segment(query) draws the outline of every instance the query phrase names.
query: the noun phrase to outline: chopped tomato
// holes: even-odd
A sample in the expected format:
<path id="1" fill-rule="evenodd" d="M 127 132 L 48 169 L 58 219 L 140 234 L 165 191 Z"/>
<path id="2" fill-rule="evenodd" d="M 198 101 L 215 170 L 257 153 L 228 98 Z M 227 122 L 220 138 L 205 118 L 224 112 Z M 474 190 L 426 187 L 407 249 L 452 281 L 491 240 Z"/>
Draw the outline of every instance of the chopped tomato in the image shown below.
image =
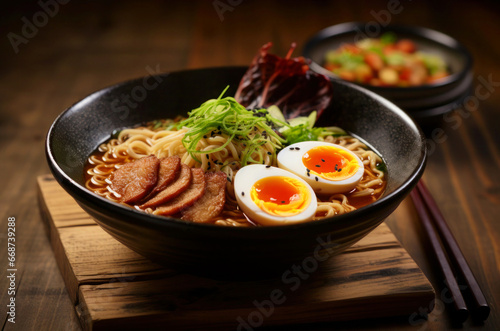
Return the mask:
<path id="1" fill-rule="evenodd" d="M 402 81 L 406 81 L 407 83 L 410 79 L 412 72 L 412 70 L 410 68 L 406 67 L 402 69 L 399 74 L 399 79 Z"/>
<path id="2" fill-rule="evenodd" d="M 416 51 L 416 47 L 414 42 L 408 39 L 400 39 L 396 44 L 396 48 L 401 51 L 405 53 L 413 53 Z"/>
<path id="3" fill-rule="evenodd" d="M 394 44 L 389 44 L 391 45 L 387 45 L 383 47 L 382 51 L 384 55 L 388 55 L 396 51 L 397 51 L 397 50 Z"/>
<path id="4" fill-rule="evenodd" d="M 373 52 L 369 52 L 364 56 L 364 60 L 373 70 L 377 71 L 381 69 L 384 65 L 384 63 L 381 57 L 377 53 Z"/>
<path id="5" fill-rule="evenodd" d="M 362 50 L 358 47 L 353 44 L 344 44 L 340 47 L 340 51 L 346 51 L 353 54 L 357 54 L 361 53 Z"/>

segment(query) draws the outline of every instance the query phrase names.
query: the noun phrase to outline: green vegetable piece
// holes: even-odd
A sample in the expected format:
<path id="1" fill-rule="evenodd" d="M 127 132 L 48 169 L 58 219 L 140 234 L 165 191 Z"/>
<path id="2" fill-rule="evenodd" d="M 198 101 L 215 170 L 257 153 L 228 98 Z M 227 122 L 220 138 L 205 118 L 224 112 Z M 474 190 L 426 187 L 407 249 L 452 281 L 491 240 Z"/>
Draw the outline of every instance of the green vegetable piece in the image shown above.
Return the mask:
<path id="1" fill-rule="evenodd" d="M 378 170 L 386 173 L 387 171 L 387 167 L 385 163 L 384 162 L 380 162 L 382 163 L 378 163 L 376 166 L 377 171 Z"/>
<path id="2" fill-rule="evenodd" d="M 308 126 L 309 128 L 313 128 L 315 123 L 316 123 L 317 117 L 317 113 L 316 111 L 312 111 L 309 115 L 307 119 L 308 119 Z"/>
<path id="3" fill-rule="evenodd" d="M 437 55 L 419 52 L 417 54 L 422 60 L 429 71 L 431 75 L 432 75 L 438 72 L 445 71 L 446 71 L 446 64 L 443 59 L 439 56 Z"/>
<path id="4" fill-rule="evenodd" d="M 306 129 L 307 128 L 313 128 L 314 125 L 316 121 L 317 116 L 317 112 L 313 111 L 307 117 L 303 116 L 293 118 L 289 120 L 288 121 L 289 125 L 293 127 L 295 126 L 304 125 Z"/>
<path id="5" fill-rule="evenodd" d="M 286 122 L 286 120 L 282 112 L 281 111 L 277 106 L 274 105 L 270 107 L 267 110 L 270 116 L 271 116 L 275 119 L 282 122 Z"/>
<path id="6" fill-rule="evenodd" d="M 154 123 L 153 129 L 157 129 L 161 127 L 162 126 L 162 122 L 160 121 L 156 121 L 152 122 Z"/>
<path id="7" fill-rule="evenodd" d="M 347 132 L 339 127 L 332 126 L 330 127 L 326 127 L 322 128 L 323 130 L 320 136 L 320 137 L 324 137 L 325 136 L 330 135 L 334 137 L 339 137 L 348 135 L 347 134 Z"/>
<path id="8" fill-rule="evenodd" d="M 113 139 L 117 139 L 122 130 L 113 130 L 112 135 L 111 133 L 111 138 Z"/>
<path id="9" fill-rule="evenodd" d="M 386 45 L 395 43 L 397 39 L 397 35 L 393 32 L 389 31 L 381 35 L 380 40 L 382 44 Z"/>
<path id="10" fill-rule="evenodd" d="M 388 65 L 390 65 L 397 66 L 402 65 L 405 63 L 405 59 L 404 55 L 399 52 L 394 52 L 385 56 L 385 59 Z"/>
<path id="11" fill-rule="evenodd" d="M 357 65 L 358 65 L 364 61 L 363 56 L 358 54 L 354 54 L 347 52 L 342 52 L 340 53 L 336 53 L 335 56 L 330 56 L 332 57 L 327 58 L 327 61 L 341 66 L 345 69 L 347 70 L 351 70 L 355 69 Z"/>

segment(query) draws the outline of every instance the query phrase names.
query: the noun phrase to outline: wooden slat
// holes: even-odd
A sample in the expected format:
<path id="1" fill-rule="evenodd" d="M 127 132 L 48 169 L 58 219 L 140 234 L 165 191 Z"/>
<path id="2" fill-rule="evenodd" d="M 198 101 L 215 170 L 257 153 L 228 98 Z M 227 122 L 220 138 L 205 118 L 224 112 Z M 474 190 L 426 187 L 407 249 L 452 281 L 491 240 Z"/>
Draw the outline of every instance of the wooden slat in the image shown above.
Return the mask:
<path id="1" fill-rule="evenodd" d="M 413 260 L 401 246 L 387 226 L 383 224 L 342 254 L 321 263 L 318 269 L 300 278 L 292 272 L 279 279 L 247 282 L 219 281 L 181 273 L 167 269 L 153 263 L 122 245 L 101 229 L 48 174 L 38 178 L 40 203 L 53 248 L 68 290 L 84 328 L 90 330 L 115 328 L 158 327 L 181 329 L 200 328 L 217 330 L 237 328 L 241 320 L 248 321 L 261 316 L 266 325 L 348 320 L 352 319 L 410 314 L 422 306 L 428 306 L 435 296 L 432 287 Z M 283 302 L 274 306 L 272 314 L 264 317 L 254 303 L 269 302 L 272 291 L 280 291 Z"/>

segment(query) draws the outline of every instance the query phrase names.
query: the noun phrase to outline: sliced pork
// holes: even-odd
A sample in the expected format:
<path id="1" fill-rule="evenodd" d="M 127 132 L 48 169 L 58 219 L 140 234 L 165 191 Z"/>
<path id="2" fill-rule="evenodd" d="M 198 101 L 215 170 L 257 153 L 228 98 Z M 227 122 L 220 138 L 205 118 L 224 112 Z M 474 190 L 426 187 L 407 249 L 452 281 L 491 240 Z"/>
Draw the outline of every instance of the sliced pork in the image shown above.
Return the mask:
<path id="1" fill-rule="evenodd" d="M 133 205 L 138 205 L 141 209 L 154 208 L 154 214 L 179 217 L 184 220 L 202 223 L 209 221 L 221 213 L 225 203 L 226 174 L 220 171 L 216 172 L 205 172 L 200 168 L 192 168 L 182 163 L 179 156 L 173 156 L 160 159 L 155 156 L 151 155 L 123 165 L 112 174 L 110 178 L 111 182 L 109 188 L 114 192 L 121 202 Z"/>
<path id="2" fill-rule="evenodd" d="M 183 192 L 175 198 L 157 207 L 154 214 L 163 215 L 167 216 L 175 214 L 186 208 L 190 207 L 194 203 L 204 195 L 206 185 L 205 180 L 204 170 L 199 168 L 191 168 L 192 176 L 192 180 L 190 185 L 187 190 Z"/>
<path id="3" fill-rule="evenodd" d="M 192 172 L 190 167 L 182 163 L 178 172 L 176 179 L 153 197 L 141 205 L 139 207 L 143 209 L 158 206 L 166 202 L 175 198 L 188 189 L 191 183 L 192 177 Z"/>
<path id="4" fill-rule="evenodd" d="M 120 201 L 129 204 L 131 204 L 139 201 L 149 193 L 157 183 L 160 161 L 156 156 L 152 155 L 123 165 L 112 174 L 110 189 L 119 195 Z"/>
<path id="5" fill-rule="evenodd" d="M 146 201 L 151 199 L 156 194 L 164 189 L 176 179 L 179 173 L 181 166 L 181 161 L 180 157 L 175 155 L 160 159 L 160 163 L 158 173 L 158 178 L 157 182 L 155 186 L 144 200 Z"/>
<path id="6" fill-rule="evenodd" d="M 219 172 L 209 172 L 205 173 L 206 189 L 204 195 L 189 208 L 183 210 L 181 219 L 196 222 L 202 223 L 206 222 L 220 214 L 225 204 L 225 195 L 226 179 L 227 175 L 223 172 L 217 171 Z"/>

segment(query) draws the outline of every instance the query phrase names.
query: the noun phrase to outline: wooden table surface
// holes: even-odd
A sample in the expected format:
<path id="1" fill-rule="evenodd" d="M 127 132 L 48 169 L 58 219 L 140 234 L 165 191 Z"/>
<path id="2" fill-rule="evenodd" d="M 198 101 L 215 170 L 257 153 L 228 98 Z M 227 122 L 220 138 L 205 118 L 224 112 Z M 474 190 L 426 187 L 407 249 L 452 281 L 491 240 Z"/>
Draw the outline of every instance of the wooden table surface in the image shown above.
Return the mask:
<path id="1" fill-rule="evenodd" d="M 474 58 L 474 89 L 467 105 L 458 109 L 449 119 L 427 128 L 430 154 L 424 177 L 448 222 L 492 308 L 489 319 L 482 325 L 469 320 L 464 323 L 464 329 L 500 330 L 500 224 L 498 220 L 500 200 L 500 138 L 498 126 L 500 122 L 500 42 L 500 6 L 494 1 L 307 1 L 246 1 L 240 0 L 182 1 L 86 1 L 49 0 L 45 1 L 18 1 L 2 8 L 0 68 L 0 144 L 2 158 L 0 164 L 0 301 L 5 330 L 79 330 L 80 326 L 67 292 L 43 227 L 37 204 L 36 177 L 49 172 L 44 153 L 44 139 L 50 125 L 58 114 L 75 102 L 96 90 L 128 79 L 149 75 L 148 68 L 161 72 L 191 68 L 232 65 L 248 65 L 261 45 L 269 41 L 274 43 L 273 52 L 284 56 L 292 42 L 298 42 L 297 56 L 308 38 L 321 28 L 346 21 L 366 21 L 421 25 L 452 35 L 470 50 Z M 282 330 L 374 329 L 437 330 L 456 327 L 442 307 L 447 295 L 428 247 L 428 243 L 409 200 L 404 200 L 410 208 L 399 209 L 387 219 L 387 223 L 436 288 L 436 307 L 426 322 L 408 317 L 307 326 L 286 327 Z M 7 265 L 8 217 L 16 218 L 16 324 L 8 323 L 5 311 L 10 299 Z"/>

